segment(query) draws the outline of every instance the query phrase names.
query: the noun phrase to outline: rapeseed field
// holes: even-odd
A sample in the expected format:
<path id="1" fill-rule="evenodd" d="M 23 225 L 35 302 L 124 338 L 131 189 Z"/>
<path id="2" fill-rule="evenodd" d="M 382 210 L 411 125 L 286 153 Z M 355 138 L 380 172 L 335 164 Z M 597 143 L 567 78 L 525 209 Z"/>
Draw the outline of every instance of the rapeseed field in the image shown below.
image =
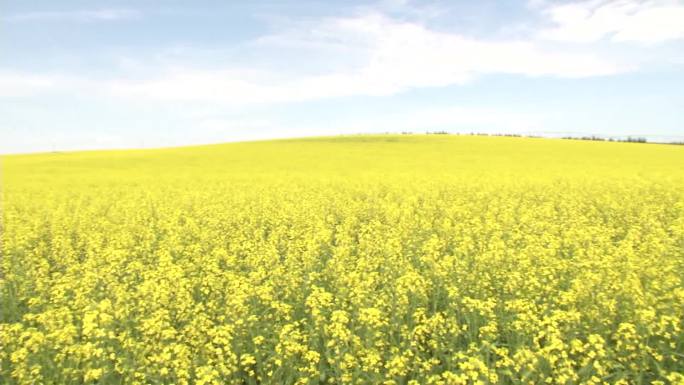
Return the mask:
<path id="1" fill-rule="evenodd" d="M 167 384 L 188 385 L 253 384 L 684 384 L 684 146 L 468 136 L 395 136 L 389 135 L 287 140 L 167 149 L 37 154 L 1 157 L 2 221 L 0 275 L 0 384 Z"/>

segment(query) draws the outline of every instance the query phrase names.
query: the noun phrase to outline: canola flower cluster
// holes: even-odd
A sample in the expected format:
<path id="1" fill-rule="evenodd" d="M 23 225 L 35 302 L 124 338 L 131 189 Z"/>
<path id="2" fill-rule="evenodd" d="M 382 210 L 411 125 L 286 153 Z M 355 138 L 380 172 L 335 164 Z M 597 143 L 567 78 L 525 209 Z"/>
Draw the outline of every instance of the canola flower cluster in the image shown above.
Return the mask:
<path id="1" fill-rule="evenodd" d="M 57 384 L 166 384 L 189 385 L 256 384 L 384 384 L 388 385 L 525 384 L 684 384 L 684 149 L 677 147 L 510 138 L 381 136 L 281 141 L 163 150 L 9 156 L 2 159 L 2 238 L 0 268 L 0 383 L 10 385 Z"/>

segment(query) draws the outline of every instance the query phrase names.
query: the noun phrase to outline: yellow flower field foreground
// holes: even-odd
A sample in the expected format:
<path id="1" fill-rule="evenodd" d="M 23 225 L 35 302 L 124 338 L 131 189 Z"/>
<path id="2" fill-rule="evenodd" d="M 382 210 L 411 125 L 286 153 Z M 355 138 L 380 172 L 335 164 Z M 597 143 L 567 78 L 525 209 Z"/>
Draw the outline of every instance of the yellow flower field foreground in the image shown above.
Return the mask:
<path id="1" fill-rule="evenodd" d="M 2 156 L 2 257 L 0 275 L 0 384 L 410 384 L 683 384 L 684 360 L 684 146 L 491 137 L 434 135 L 430 136 L 358 136 L 245 143 L 167 149 Z"/>

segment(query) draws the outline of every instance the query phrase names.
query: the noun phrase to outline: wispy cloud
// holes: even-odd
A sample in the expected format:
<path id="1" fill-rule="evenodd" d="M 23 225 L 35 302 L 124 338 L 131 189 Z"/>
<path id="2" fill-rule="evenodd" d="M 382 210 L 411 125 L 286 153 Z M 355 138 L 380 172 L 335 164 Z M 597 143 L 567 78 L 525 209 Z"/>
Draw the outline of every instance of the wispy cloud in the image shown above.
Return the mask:
<path id="1" fill-rule="evenodd" d="M 93 10 L 81 10 L 59 11 L 42 11 L 18 13 L 7 16 L 4 20 L 10 22 L 79 22 L 83 23 L 88 22 L 129 20 L 139 18 L 143 15 L 140 11 L 131 9 L 97 9 Z"/>
<path id="2" fill-rule="evenodd" d="M 323 71 L 319 68 L 299 68 L 293 71 L 284 65 L 257 71 L 229 66 L 219 69 L 205 69 L 192 64 L 181 66 L 171 63 L 154 68 L 153 74 L 143 78 L 134 76 L 92 80 L 74 74 L 62 76 L 42 76 L 18 73 L 0 74 L 0 84 L 7 84 L 6 96 L 59 90 L 91 95 L 103 95 L 131 101 L 196 102 L 238 106 L 295 102 L 354 96 L 379 96 L 394 95 L 414 88 L 441 87 L 466 83 L 486 74 L 511 74 L 535 77 L 579 78 L 610 75 L 632 70 L 630 66 L 591 52 L 566 52 L 541 45 L 534 40 L 486 40 L 432 29 L 420 22 L 400 20 L 374 11 L 367 11 L 356 16 L 318 20 L 315 25 L 307 24 L 254 40 L 250 49 L 265 52 L 287 52 L 289 47 L 305 50 L 320 63 L 336 63 Z M 85 13 L 80 16 L 111 18 L 118 13 Z M 287 55 L 274 62 L 288 61 Z"/>
<path id="3" fill-rule="evenodd" d="M 562 41 L 585 43 L 598 41 L 604 39 L 615 42 L 629 42 L 656 43 L 669 40 L 684 39 L 684 3 L 680 1 L 662 0 L 647 1 L 641 0 L 586 0 L 567 3 L 557 3 L 535 2 L 535 6 L 539 7 L 544 15 L 548 17 L 554 27 L 540 31 L 538 36 L 544 39 Z"/>
<path id="4" fill-rule="evenodd" d="M 34 74 L 12 71 L 0 71 L 0 97 L 17 97 L 28 96 L 47 90 L 55 88 L 58 84 L 58 78 L 54 76 Z"/>
<path id="5" fill-rule="evenodd" d="M 134 82 L 116 81 L 109 84 L 110 90 L 118 96 L 160 100 L 209 101 L 233 104 L 292 102 L 318 99 L 364 95 L 377 96 L 396 94 L 413 88 L 446 86 L 465 83 L 485 74 L 510 74 L 575 78 L 609 75 L 631 70 L 630 67 L 590 53 L 568 53 L 542 48 L 531 41 L 491 41 L 474 39 L 456 34 L 433 31 L 421 24 L 396 20 L 378 13 L 371 13 L 354 17 L 323 20 L 318 26 L 257 39 L 257 49 L 272 49 L 274 44 L 283 47 L 309 48 L 325 56 L 320 61 L 346 59 L 349 64 L 328 73 L 305 73 L 289 74 L 284 70 L 275 68 L 266 76 L 262 73 L 249 73 L 236 69 L 216 70 L 185 69 L 162 72 L 158 78 Z"/>

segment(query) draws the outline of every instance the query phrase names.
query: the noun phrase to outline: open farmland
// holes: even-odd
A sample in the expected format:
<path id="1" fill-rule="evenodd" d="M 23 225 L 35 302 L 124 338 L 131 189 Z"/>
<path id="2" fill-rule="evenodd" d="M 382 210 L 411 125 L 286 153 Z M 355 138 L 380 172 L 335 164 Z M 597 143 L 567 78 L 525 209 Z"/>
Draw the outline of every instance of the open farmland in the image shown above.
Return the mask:
<path id="1" fill-rule="evenodd" d="M 684 218 L 684 146 L 469 136 L 395 136 L 387 135 L 288 140 L 163 149 L 2 156 L 2 259 L 0 263 L 0 384 L 8 384 L 389 384 L 622 384 L 684 384 Z"/>

